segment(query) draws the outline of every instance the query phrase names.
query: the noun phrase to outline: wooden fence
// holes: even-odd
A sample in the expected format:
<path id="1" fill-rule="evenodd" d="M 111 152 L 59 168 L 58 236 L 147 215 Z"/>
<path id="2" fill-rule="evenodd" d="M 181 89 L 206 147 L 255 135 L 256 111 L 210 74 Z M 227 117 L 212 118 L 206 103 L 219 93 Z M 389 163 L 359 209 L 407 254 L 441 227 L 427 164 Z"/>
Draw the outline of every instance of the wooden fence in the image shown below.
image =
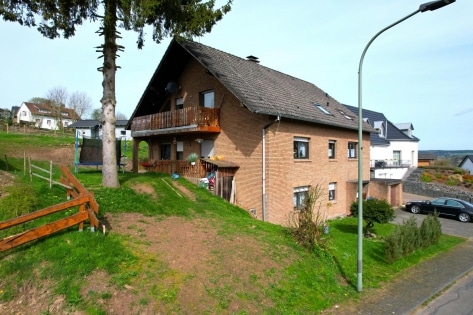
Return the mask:
<path id="1" fill-rule="evenodd" d="M 99 210 L 99 206 L 91 192 L 87 191 L 83 185 L 77 180 L 67 167 L 61 165 L 61 170 L 63 174 L 60 179 L 60 184 L 66 188 L 66 196 L 68 201 L 58 204 L 15 218 L 6 221 L 0 222 L 0 230 L 5 229 L 62 211 L 67 210 L 74 207 L 78 207 L 78 212 L 68 217 L 46 224 L 0 240 L 0 251 L 4 251 L 34 240 L 44 237 L 59 231 L 75 225 L 79 225 L 79 230 L 83 230 L 84 221 L 89 221 L 91 226 L 92 231 L 99 227 L 99 222 L 96 216 Z"/>

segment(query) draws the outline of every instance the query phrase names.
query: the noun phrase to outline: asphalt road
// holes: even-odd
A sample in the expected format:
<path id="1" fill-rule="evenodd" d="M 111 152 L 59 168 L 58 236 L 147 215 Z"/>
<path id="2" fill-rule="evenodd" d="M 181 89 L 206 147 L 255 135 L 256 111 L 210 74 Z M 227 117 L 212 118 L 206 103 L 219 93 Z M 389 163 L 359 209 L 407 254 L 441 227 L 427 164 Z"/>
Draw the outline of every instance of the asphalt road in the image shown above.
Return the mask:
<path id="1" fill-rule="evenodd" d="M 473 306 L 471 302 L 473 295 L 473 271 L 472 271 L 454 283 L 455 284 L 445 291 L 438 297 L 432 301 L 426 306 L 418 309 L 411 315 L 462 315 L 473 314 Z"/>

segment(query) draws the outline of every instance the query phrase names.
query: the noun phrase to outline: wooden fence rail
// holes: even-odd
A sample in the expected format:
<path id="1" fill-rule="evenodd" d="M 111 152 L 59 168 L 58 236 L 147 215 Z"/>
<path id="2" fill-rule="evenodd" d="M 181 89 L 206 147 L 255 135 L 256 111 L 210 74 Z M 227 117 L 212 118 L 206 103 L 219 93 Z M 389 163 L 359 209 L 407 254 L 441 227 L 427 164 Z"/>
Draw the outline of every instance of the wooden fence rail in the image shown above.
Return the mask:
<path id="1" fill-rule="evenodd" d="M 55 184 L 62 186 L 67 189 L 71 189 L 71 187 L 66 185 L 63 183 L 53 180 L 53 164 L 51 160 L 49 170 L 40 167 L 35 165 L 31 163 L 31 158 L 28 158 L 29 164 L 29 168 L 30 180 L 32 181 L 33 176 L 43 179 L 49 182 L 50 189 L 51 187 L 52 189 L 52 185 Z M 43 173 L 33 172 L 35 171 L 33 170 L 42 172 Z M 48 174 L 48 177 L 44 176 Z"/>
<path id="2" fill-rule="evenodd" d="M 57 212 L 66 210 L 75 207 L 79 208 L 77 213 L 65 218 L 23 232 L 0 240 L 0 252 L 46 236 L 75 225 L 79 225 L 79 229 L 82 230 L 85 221 L 89 221 L 91 226 L 92 231 L 99 227 L 99 222 L 96 215 L 100 209 L 92 193 L 87 191 L 83 185 L 77 180 L 67 167 L 61 165 L 61 170 L 64 176 L 61 179 L 61 185 L 66 188 L 68 201 L 58 204 L 27 214 L 0 223 L 0 230 L 5 229 L 49 215 Z"/>

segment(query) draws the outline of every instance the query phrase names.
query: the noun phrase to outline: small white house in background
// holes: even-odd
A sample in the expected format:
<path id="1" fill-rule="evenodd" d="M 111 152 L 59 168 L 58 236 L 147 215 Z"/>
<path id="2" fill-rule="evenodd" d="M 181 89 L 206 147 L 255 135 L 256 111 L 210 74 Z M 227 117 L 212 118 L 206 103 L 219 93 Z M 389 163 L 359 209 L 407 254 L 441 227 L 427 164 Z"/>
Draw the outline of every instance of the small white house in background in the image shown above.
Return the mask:
<path id="1" fill-rule="evenodd" d="M 418 144 L 420 140 L 412 134 L 414 129 L 412 123 L 403 123 L 397 124 L 391 123 L 382 113 L 364 109 L 362 111 L 364 121 L 369 123 L 376 131 L 370 134 L 370 172 L 371 178 L 384 179 L 402 179 L 410 168 L 417 168 L 418 164 Z M 344 105 L 356 115 L 358 114 L 358 107 Z"/>
<path id="2" fill-rule="evenodd" d="M 80 119 L 79 115 L 74 111 L 76 110 L 63 106 L 57 107 L 45 104 L 23 102 L 19 108 L 17 114 L 17 123 L 20 124 L 25 123 L 33 125 L 37 128 L 53 130 L 59 130 L 61 126 L 65 128 Z"/>
<path id="3" fill-rule="evenodd" d="M 468 171 L 471 174 L 473 174 L 473 155 L 466 155 L 462 160 L 459 165 L 459 167 L 463 169 Z"/>
<path id="4" fill-rule="evenodd" d="M 79 133 L 79 137 L 96 138 L 102 138 L 102 126 L 98 120 L 80 120 L 67 127 L 75 130 L 76 134 Z M 128 123 L 128 120 L 116 120 L 116 126 L 115 130 L 116 138 L 120 138 L 124 140 L 132 140 L 131 134 L 131 130 L 127 130 L 125 129 Z"/>

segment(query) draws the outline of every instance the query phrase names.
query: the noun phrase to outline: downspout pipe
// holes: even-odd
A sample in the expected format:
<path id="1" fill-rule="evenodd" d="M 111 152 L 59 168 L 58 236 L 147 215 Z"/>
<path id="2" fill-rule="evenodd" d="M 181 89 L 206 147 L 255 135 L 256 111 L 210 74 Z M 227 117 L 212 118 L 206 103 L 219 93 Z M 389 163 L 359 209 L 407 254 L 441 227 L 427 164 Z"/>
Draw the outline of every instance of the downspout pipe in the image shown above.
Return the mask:
<path id="1" fill-rule="evenodd" d="M 262 130 L 262 221 L 266 223 L 266 129 L 270 127 L 273 124 L 280 121 L 280 117 L 279 114 L 275 120 L 265 125 Z"/>

